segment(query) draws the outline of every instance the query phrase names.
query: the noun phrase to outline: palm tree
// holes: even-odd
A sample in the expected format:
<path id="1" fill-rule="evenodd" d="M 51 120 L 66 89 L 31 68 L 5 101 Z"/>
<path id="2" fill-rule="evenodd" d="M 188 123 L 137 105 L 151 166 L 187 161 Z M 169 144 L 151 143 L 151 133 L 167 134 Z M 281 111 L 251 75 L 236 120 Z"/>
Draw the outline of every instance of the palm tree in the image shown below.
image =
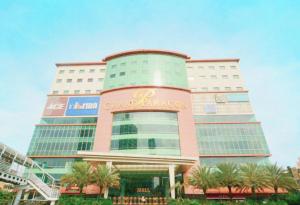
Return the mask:
<path id="1" fill-rule="evenodd" d="M 216 172 L 217 180 L 220 185 L 228 188 L 229 196 L 231 200 L 232 198 L 232 188 L 235 187 L 239 187 L 241 184 L 241 179 L 238 167 L 236 164 L 232 163 L 222 163 L 217 165 L 217 170 Z"/>
<path id="2" fill-rule="evenodd" d="M 184 186 L 185 184 L 179 181 L 177 181 L 174 186 L 176 192 L 176 196 L 178 196 L 178 198 L 182 198 L 182 194 L 184 193 Z"/>
<path id="3" fill-rule="evenodd" d="M 269 187 L 273 188 L 276 195 L 278 194 L 278 190 L 279 188 L 290 189 L 295 189 L 297 188 L 297 184 L 294 178 L 288 174 L 286 170 L 285 170 L 281 167 L 277 166 L 277 164 L 272 164 L 274 165 L 270 165 L 266 166 L 266 175 L 268 180 L 269 186 Z"/>
<path id="4" fill-rule="evenodd" d="M 268 186 L 268 180 L 266 176 L 264 167 L 257 164 L 252 163 L 248 163 L 246 164 L 241 166 L 240 168 L 240 172 L 242 180 L 242 185 L 241 183 L 242 189 L 250 189 L 253 196 L 256 196 L 256 191 L 261 190 L 262 190 Z"/>
<path id="5" fill-rule="evenodd" d="M 76 162 L 72 164 L 71 173 L 66 174 L 61 177 L 61 182 L 73 185 L 77 185 L 81 196 L 83 189 L 83 187 L 88 185 L 91 181 L 92 174 L 92 170 L 90 164 L 84 161 L 80 162 Z"/>
<path id="6" fill-rule="evenodd" d="M 217 183 L 215 175 L 210 167 L 206 167 L 204 166 L 202 167 L 198 166 L 197 168 L 193 169 L 190 177 L 189 178 L 189 184 L 203 190 L 204 196 L 205 197 L 206 197 L 206 193 L 209 188 L 213 188 L 217 186 Z"/>
<path id="7" fill-rule="evenodd" d="M 93 175 L 93 182 L 94 182 L 99 186 L 100 190 L 100 194 L 101 196 L 102 192 L 111 187 L 114 187 L 119 186 L 119 181 L 120 179 L 119 174 L 116 169 L 111 169 L 111 168 L 105 165 L 101 165 L 101 164 L 96 167 L 96 168 Z M 107 198 L 107 195 L 104 195 L 104 198 Z"/>

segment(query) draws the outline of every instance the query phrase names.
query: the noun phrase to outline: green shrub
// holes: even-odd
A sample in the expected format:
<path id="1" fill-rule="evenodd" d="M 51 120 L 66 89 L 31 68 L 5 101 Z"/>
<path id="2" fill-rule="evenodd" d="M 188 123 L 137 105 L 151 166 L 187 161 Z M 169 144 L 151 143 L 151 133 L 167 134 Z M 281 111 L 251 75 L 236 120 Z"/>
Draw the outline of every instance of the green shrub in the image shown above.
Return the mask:
<path id="1" fill-rule="evenodd" d="M 7 204 L 12 201 L 15 195 L 15 193 L 13 192 L 9 192 L 4 190 L 0 190 L 0 205 L 5 204 Z"/>
<path id="2" fill-rule="evenodd" d="M 58 205 L 93 205 L 112 205 L 112 201 L 110 199 L 96 198 L 87 198 L 79 196 L 61 196 L 58 201 L 57 204 Z"/>

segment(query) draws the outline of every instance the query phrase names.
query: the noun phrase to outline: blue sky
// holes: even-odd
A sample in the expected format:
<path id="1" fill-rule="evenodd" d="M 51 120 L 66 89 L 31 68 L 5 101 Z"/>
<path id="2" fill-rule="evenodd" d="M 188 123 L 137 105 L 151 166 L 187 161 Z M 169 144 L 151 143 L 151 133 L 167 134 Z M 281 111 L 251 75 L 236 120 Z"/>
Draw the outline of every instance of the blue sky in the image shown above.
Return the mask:
<path id="1" fill-rule="evenodd" d="M 34 128 L 34 124 L 38 123 L 55 71 L 55 63 L 62 62 L 95 61 L 100 60 L 105 56 L 112 53 L 129 49 L 146 48 L 153 48 L 179 51 L 188 54 L 194 58 L 240 58 L 241 67 L 257 119 L 261 121 L 271 151 L 273 155 L 271 159 L 284 166 L 295 164 L 300 154 L 300 14 L 300 1 L 286 1 L 266 0 L 250 1 L 212 0 L 206 1 L 194 0 L 165 0 L 131 1 L 121 0 L 112 1 L 107 0 L 83 1 L 76 0 L 26 1 L 1 0 L 0 5 L 0 116 L 0 141 L 9 145 L 23 153 L 26 153 Z"/>

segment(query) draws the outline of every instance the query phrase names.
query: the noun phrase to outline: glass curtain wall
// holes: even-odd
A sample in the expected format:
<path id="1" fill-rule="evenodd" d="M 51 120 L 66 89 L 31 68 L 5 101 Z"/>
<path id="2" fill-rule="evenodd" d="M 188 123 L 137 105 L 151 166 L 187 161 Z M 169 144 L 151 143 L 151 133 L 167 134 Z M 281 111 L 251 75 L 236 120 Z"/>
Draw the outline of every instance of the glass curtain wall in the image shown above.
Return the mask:
<path id="1" fill-rule="evenodd" d="M 178 127 L 178 121 L 176 112 L 126 112 L 122 113 L 115 113 L 113 119 L 112 135 L 111 148 L 111 152 L 128 153 L 136 154 L 165 155 L 180 155 L 180 149 Z"/>

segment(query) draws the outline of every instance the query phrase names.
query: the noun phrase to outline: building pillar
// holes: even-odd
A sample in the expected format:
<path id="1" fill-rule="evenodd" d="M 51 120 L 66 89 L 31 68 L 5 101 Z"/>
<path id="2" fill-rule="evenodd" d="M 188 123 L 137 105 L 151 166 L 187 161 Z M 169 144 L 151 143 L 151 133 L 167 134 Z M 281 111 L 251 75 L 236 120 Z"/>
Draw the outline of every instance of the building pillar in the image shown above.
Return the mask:
<path id="1" fill-rule="evenodd" d="M 50 205 L 55 205 L 55 201 L 51 201 Z"/>
<path id="2" fill-rule="evenodd" d="M 105 187 L 104 193 L 104 197 L 105 199 L 108 198 L 109 188 L 110 187 Z M 111 172 L 112 162 L 113 161 L 108 161 L 107 160 L 106 165 L 109 169 Z"/>
<path id="3" fill-rule="evenodd" d="M 176 165 L 172 164 L 170 165 L 169 166 L 169 174 L 170 190 L 171 198 L 174 199 L 175 199 L 175 166 Z"/>
<path id="4" fill-rule="evenodd" d="M 18 189 L 20 190 L 18 191 L 14 200 L 14 201 L 13 205 L 19 205 L 21 198 L 23 190 L 22 189 Z"/>

